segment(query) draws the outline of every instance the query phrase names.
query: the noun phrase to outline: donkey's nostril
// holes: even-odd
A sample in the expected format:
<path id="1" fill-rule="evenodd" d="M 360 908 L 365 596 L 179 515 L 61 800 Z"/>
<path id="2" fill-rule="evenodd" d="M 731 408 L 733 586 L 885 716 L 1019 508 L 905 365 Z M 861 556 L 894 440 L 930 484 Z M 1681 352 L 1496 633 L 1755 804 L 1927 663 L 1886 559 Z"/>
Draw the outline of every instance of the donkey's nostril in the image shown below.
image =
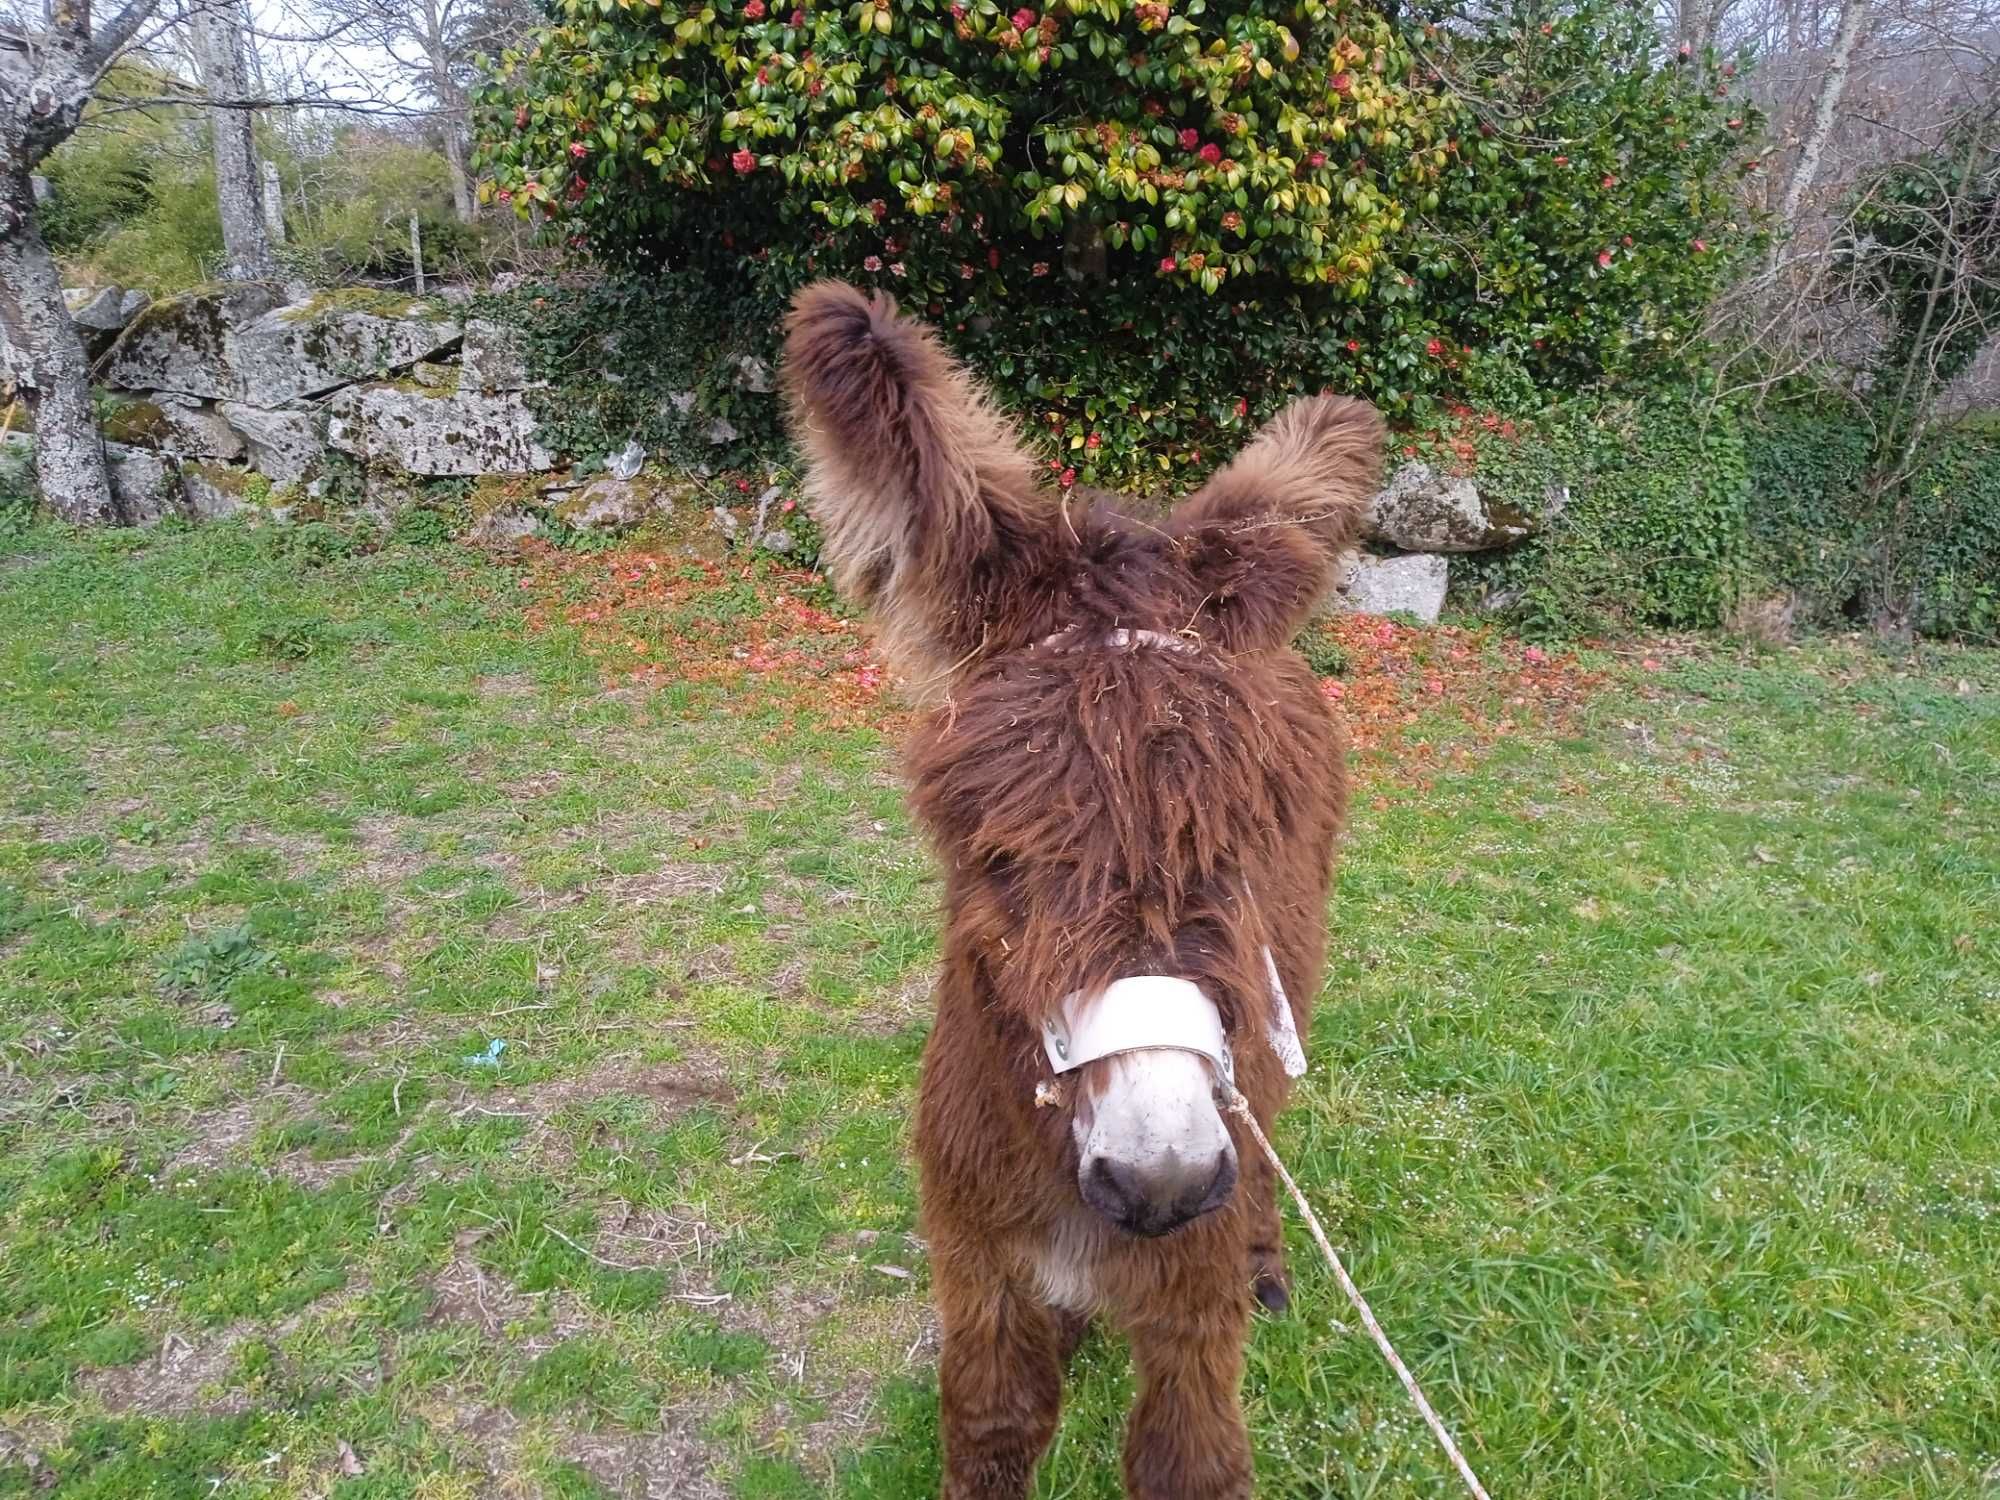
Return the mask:
<path id="1" fill-rule="evenodd" d="M 1202 1164 L 1188 1162 L 1170 1153 L 1142 1165 L 1107 1155 L 1092 1156 L 1083 1163 L 1079 1172 L 1079 1188 L 1086 1203 L 1129 1233 L 1150 1236 L 1162 1235 L 1226 1203 L 1236 1183 L 1237 1167 L 1233 1150 L 1228 1149 Z"/>

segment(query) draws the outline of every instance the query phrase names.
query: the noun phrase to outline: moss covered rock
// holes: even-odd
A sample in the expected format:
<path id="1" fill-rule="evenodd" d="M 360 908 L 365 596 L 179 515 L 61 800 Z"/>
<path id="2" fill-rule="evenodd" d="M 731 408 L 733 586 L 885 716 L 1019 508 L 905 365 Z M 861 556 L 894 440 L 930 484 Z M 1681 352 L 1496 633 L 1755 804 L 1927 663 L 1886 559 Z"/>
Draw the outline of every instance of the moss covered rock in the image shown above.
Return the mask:
<path id="1" fill-rule="evenodd" d="M 462 332 L 448 305 L 411 299 L 337 293 L 282 307 L 261 287 L 238 287 L 197 292 L 152 305 L 131 327 L 108 359 L 105 382 L 118 389 L 163 391 L 185 396 L 277 407 L 401 371 L 453 349 Z"/>
<path id="2" fill-rule="evenodd" d="M 554 466 L 554 456 L 537 438 L 538 420 L 517 394 L 470 391 L 441 392 L 404 384 L 383 383 L 343 390 L 329 406 L 328 446 L 372 464 L 415 475 L 462 476 L 546 471 Z"/>

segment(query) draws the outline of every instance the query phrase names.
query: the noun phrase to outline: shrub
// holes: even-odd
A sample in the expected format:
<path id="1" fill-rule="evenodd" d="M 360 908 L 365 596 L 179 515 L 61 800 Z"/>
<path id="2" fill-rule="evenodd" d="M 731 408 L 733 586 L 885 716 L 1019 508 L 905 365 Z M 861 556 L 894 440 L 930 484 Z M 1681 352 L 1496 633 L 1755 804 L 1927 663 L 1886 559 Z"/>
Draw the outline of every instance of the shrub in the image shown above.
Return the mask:
<path id="1" fill-rule="evenodd" d="M 1895 550 L 1898 588 L 1915 596 L 1919 630 L 1988 641 L 2000 635 L 2000 425 L 1990 417 L 1963 419 L 1931 444 L 1923 461 L 1901 490 L 1872 503 L 1864 495 L 1873 453 L 1873 434 L 1846 404 L 1804 395 L 1777 405 L 1746 426 L 1751 491 L 1750 536 L 1753 563 L 1760 576 L 1794 593 L 1806 619 L 1825 624 L 1862 610 L 1865 593 L 1878 584 L 1885 528 L 1901 527 L 1903 544 Z"/>
<path id="2" fill-rule="evenodd" d="M 614 266 L 708 273 L 772 310 L 803 280 L 828 273 L 891 290 L 936 321 L 1041 434 L 1056 478 L 1139 489 L 1204 470 L 1289 397 L 1331 384 L 1412 415 L 1436 392 L 1467 386 L 1524 393 L 1542 373 L 1627 372 L 1648 356 L 1684 359 L 1695 307 L 1726 264 L 1721 178 L 1740 135 L 1686 69 L 1656 63 L 1609 0 L 1564 6 L 1547 37 L 1524 4 L 1446 51 L 1443 33 L 1407 34 L 1355 0 L 1308 0 L 1281 12 L 1242 0 L 1070 0 L 1008 12 L 992 0 L 864 0 L 847 8 L 749 0 L 689 11 L 556 0 L 551 22 L 478 98 L 486 193 L 540 217 Z M 1506 131 L 1477 115 L 1431 71 L 1445 60 L 1477 69 L 1509 57 Z M 1534 143 L 1573 131 L 1576 155 Z M 1505 220 L 1496 258 L 1478 247 Z"/>
<path id="3" fill-rule="evenodd" d="M 1444 175 L 1444 199 L 1426 222 L 1422 293 L 1466 353 L 1515 362 L 1537 390 L 1573 392 L 1596 383 L 1661 373 L 1675 378 L 1696 365 L 1696 334 L 1717 291 L 1763 240 L 1744 216 L 1736 181 L 1761 165 L 1749 151 L 1763 121 L 1734 63 L 1683 51 L 1663 59 L 1652 12 L 1613 0 L 1550 5 L 1538 0 L 1506 0 L 1448 26 L 1423 29 L 1445 78 L 1472 101 L 1460 169 Z M 1468 395 L 1496 396 L 1473 381 Z"/>
<path id="4" fill-rule="evenodd" d="M 2000 421 L 1989 413 L 1963 421 L 1937 444 L 1909 484 L 1916 500 L 1912 512 L 1922 517 L 1914 561 L 1919 630 L 1936 635 L 1956 635 L 1989 643 L 2000 642 Z"/>
<path id="5" fill-rule="evenodd" d="M 427 272 L 434 277 L 448 269 L 473 276 L 485 271 L 493 255 L 487 236 L 478 226 L 461 223 L 455 216 L 446 164 L 441 153 L 427 145 L 374 130 L 349 128 L 333 138 L 319 158 L 290 162 L 290 238 L 279 254 L 312 282 L 331 284 L 360 279 L 406 279 L 413 275 L 409 228 L 412 216 L 418 221 Z"/>
<path id="6" fill-rule="evenodd" d="M 755 286 L 747 288 L 694 271 L 682 270 L 575 286 L 549 285 L 479 298 L 472 311 L 518 329 L 529 376 L 548 385 L 525 393 L 538 418 L 538 437 L 549 449 L 587 468 L 597 467 L 631 441 L 685 469 L 771 466 L 785 453 L 776 396 L 751 389 L 776 369 L 773 333 L 783 308 Z"/>
<path id="7" fill-rule="evenodd" d="M 1749 537 L 1753 568 L 1760 581 L 1793 592 L 1803 620 L 1824 624 L 1838 618 L 1862 588 L 1868 554 L 1868 530 L 1858 497 L 1870 466 L 1873 439 L 1869 429 L 1844 403 L 1824 395 L 1777 404 L 1746 424 L 1750 490 Z"/>
<path id="8" fill-rule="evenodd" d="M 39 501 L 36 489 L 32 448 L 25 444 L 0 446 L 0 540 L 25 533 L 33 525 Z"/>
<path id="9" fill-rule="evenodd" d="M 1747 569 L 1748 472 L 1741 426 L 1726 408 L 1705 416 L 1683 396 L 1665 395 L 1638 401 L 1583 401 L 1556 407 L 1532 422 L 1469 438 L 1429 445 L 1438 462 L 1470 462 L 1489 501 L 1540 519 L 1537 535 L 1511 551 L 1466 558 L 1459 581 L 1536 633 L 1567 635 L 1615 626 L 1707 627 L 1719 623 Z"/>

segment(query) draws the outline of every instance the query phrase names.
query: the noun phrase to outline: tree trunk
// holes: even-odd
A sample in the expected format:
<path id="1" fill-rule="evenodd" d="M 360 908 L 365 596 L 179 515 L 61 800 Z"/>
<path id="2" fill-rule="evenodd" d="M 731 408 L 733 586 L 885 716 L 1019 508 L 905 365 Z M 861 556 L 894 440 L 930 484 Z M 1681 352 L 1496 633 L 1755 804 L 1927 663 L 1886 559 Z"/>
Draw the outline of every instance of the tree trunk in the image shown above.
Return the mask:
<path id="1" fill-rule="evenodd" d="M 464 139 L 460 133 L 458 117 L 455 112 L 446 114 L 442 119 L 443 152 L 447 166 L 455 213 L 461 223 L 473 222 L 475 207 L 466 163 Z"/>
<path id="2" fill-rule="evenodd" d="M 224 280 L 269 280 L 276 275 L 262 208 L 261 168 L 253 140 L 254 112 L 243 107 L 218 107 L 210 110 L 217 194 L 225 251 Z M 196 50 L 206 93 L 219 104 L 249 98 L 249 79 L 236 0 L 210 0 L 191 15 Z"/>
<path id="3" fill-rule="evenodd" d="M 443 31 L 442 19 L 435 4 L 425 4 L 422 44 L 431 66 L 431 87 L 439 106 L 439 122 L 456 217 L 464 224 L 474 221 L 475 202 L 467 169 L 464 131 L 467 99 L 450 72 L 450 47 Z"/>
<path id="4" fill-rule="evenodd" d="M 0 180 L 0 314 L 13 371 L 19 383 L 27 389 L 34 418 L 37 479 L 45 504 L 59 517 L 74 524 L 105 524 L 122 520 L 112 492 L 107 463 L 92 404 L 87 355 L 63 299 L 60 273 L 34 222 L 32 188 L 28 172 L 16 169 Z"/>
<path id="5" fill-rule="evenodd" d="M 1816 179 L 1824 154 L 1836 127 L 1839 106 L 1847 84 L 1853 57 L 1869 14 L 1870 0 L 1842 0 L 1838 27 L 1814 107 L 1813 118 L 1780 205 L 1779 218 L 1781 226 L 1788 231 L 1795 227 L 1799 210 Z"/>

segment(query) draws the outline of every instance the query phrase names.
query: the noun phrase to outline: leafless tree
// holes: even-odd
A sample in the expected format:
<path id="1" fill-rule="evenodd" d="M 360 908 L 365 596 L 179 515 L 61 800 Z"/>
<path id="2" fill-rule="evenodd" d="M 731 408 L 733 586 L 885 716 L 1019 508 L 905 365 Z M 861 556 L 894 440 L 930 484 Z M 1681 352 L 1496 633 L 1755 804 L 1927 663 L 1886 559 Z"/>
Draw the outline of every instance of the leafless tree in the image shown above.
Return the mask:
<path id="1" fill-rule="evenodd" d="M 1801 9 L 1791 0 L 1772 0 L 1767 9 L 1743 8 L 1732 16 L 1755 44 L 1800 43 L 1774 51 L 1758 80 L 1774 124 L 1760 206 L 1770 217 L 1771 253 L 1712 309 L 1712 335 L 1723 352 L 1721 395 L 1757 401 L 1803 387 L 1840 398 L 1869 441 L 1869 468 L 1850 504 L 1875 542 L 1867 576 L 1855 580 L 1879 629 L 1907 635 L 1916 608 L 1906 553 L 1922 518 L 1911 507 L 1950 499 L 1915 495 L 1911 482 L 1958 410 L 1994 400 L 2000 335 L 2000 4 L 1993 0 L 1847 0 Z"/>
<path id="2" fill-rule="evenodd" d="M 115 61 L 154 25 L 163 0 L 130 0 L 106 19 L 93 16 L 89 0 L 55 0 L 41 27 L 17 29 L 0 38 L 0 328 L 4 328 L 8 366 L 35 403 L 37 479 L 46 502 L 58 515 L 78 523 L 117 520 L 104 452 L 94 420 L 85 351 L 65 305 L 59 271 L 37 225 L 33 177 L 36 167 L 80 126 L 85 108 Z"/>
<path id="3" fill-rule="evenodd" d="M 496 52 L 522 34 L 532 22 L 532 8 L 523 0 L 319 0 L 330 27 L 390 61 L 411 95 L 430 101 L 448 170 L 455 211 L 461 221 L 470 222 L 475 212 L 475 197 L 467 166 L 468 105 L 476 55 Z"/>

